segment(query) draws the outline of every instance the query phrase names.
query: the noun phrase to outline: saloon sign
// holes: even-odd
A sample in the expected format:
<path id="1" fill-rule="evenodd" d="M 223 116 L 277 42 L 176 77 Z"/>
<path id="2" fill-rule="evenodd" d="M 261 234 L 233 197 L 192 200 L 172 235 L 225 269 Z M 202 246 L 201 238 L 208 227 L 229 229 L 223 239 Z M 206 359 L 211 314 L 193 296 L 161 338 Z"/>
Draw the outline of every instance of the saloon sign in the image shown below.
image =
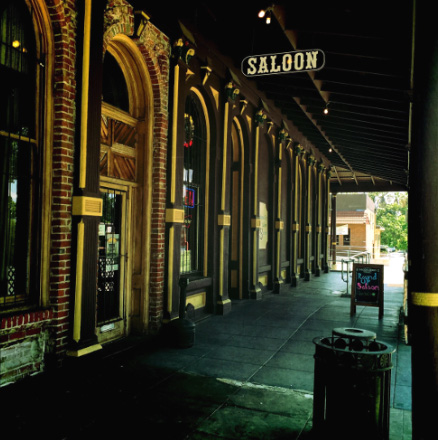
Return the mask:
<path id="1" fill-rule="evenodd" d="M 325 61 L 325 55 L 323 51 L 319 49 L 313 49 L 311 50 L 296 51 L 290 52 L 269 54 L 248 56 L 242 62 L 241 68 L 244 75 L 248 77 L 277 74 L 281 74 L 320 70 L 324 67 Z"/>

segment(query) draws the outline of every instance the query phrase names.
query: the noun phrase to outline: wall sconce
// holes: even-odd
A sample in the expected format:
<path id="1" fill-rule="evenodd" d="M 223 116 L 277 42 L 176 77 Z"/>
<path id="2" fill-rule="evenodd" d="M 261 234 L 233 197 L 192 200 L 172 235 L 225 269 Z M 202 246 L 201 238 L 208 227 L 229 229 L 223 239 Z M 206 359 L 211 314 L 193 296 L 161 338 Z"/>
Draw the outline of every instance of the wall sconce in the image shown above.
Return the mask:
<path id="1" fill-rule="evenodd" d="M 258 16 L 259 18 L 263 18 L 266 17 L 266 24 L 270 24 L 271 22 L 271 18 L 272 12 L 274 8 L 274 5 L 271 6 L 265 9 L 263 9 L 259 11 Z"/>

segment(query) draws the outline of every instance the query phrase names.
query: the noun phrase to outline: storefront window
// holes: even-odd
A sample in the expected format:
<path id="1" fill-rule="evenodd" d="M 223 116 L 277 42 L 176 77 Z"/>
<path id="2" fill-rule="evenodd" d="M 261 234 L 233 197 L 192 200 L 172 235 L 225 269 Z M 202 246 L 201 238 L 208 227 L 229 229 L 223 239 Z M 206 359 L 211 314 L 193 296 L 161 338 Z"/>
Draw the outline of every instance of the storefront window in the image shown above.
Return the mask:
<path id="1" fill-rule="evenodd" d="M 0 307 L 23 303 L 29 300 L 33 291 L 38 284 L 33 278 L 37 276 L 38 262 L 35 256 L 36 252 L 39 211 L 39 150 L 35 135 L 36 57 L 35 42 L 31 17 L 24 3 L 8 1 L 0 5 L 0 74 L 2 78 L 0 85 Z"/>
<path id="2" fill-rule="evenodd" d="M 189 97 L 186 104 L 185 119 L 184 154 L 183 186 L 182 191 L 184 214 L 184 222 L 181 235 L 181 273 L 197 272 L 202 270 L 202 234 L 204 226 L 203 221 L 204 217 L 203 206 L 205 171 L 204 165 L 206 144 L 205 133 L 205 123 L 204 118 L 197 101 L 195 97 Z"/>

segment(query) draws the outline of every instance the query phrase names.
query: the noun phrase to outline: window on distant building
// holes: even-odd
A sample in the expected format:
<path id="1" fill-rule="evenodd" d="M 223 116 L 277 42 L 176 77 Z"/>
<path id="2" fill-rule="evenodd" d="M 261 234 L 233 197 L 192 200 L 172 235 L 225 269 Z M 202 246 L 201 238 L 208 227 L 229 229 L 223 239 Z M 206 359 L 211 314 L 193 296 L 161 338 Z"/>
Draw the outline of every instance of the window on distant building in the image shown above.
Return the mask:
<path id="1" fill-rule="evenodd" d="M 350 227 L 348 230 L 348 235 L 344 235 L 343 238 L 343 244 L 345 245 L 349 245 L 351 244 L 350 237 Z"/>

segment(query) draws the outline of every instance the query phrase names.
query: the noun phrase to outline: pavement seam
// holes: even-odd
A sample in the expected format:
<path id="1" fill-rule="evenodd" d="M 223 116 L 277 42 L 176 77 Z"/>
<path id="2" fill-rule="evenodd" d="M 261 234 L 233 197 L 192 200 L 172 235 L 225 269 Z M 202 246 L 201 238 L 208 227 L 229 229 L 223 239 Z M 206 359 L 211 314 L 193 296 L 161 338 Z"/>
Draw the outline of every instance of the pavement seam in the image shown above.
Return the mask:
<path id="1" fill-rule="evenodd" d="M 328 304 L 325 304 L 319 307 L 319 308 L 308 315 L 298 328 L 294 330 L 294 331 L 272 355 L 245 381 L 248 382 L 275 356 L 291 339 L 307 322 L 310 318 Z"/>

